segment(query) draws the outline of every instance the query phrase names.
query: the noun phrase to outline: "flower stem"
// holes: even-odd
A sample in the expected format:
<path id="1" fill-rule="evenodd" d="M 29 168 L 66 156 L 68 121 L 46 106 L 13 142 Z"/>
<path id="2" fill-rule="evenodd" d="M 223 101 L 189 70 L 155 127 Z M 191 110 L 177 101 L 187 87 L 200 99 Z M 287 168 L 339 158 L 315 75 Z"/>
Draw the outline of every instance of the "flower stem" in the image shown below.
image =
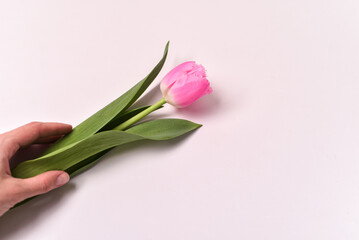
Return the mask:
<path id="1" fill-rule="evenodd" d="M 166 101 L 163 97 L 161 100 L 144 110 L 121 124 L 114 128 L 114 130 L 123 130 L 142 119 L 142 118 L 146 116 L 160 107 L 167 102 Z"/>

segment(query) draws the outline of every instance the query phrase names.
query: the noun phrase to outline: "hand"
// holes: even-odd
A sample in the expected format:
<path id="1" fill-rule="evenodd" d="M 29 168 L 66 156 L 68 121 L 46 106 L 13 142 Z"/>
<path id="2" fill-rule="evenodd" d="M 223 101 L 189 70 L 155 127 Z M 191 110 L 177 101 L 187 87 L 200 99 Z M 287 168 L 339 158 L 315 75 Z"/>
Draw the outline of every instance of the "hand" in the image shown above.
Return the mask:
<path id="1" fill-rule="evenodd" d="M 50 142 L 64 135 L 72 130 L 72 126 L 67 124 L 57 123 L 47 123 L 33 122 L 6 133 L 0 135 L 0 216 L 2 215 L 17 203 L 34 196 L 45 193 L 63 185 L 69 181 L 69 175 L 63 171 L 49 171 L 31 178 L 24 179 L 20 179 L 12 177 L 9 162 L 11 158 L 21 147 L 25 147 L 34 144 Z"/>

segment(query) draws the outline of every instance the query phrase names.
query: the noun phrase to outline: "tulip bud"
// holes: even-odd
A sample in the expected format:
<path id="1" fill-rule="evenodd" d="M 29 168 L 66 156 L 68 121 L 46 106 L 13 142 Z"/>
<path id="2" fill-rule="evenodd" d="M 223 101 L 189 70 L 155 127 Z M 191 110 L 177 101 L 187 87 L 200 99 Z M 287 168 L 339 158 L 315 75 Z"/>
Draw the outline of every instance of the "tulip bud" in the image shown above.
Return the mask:
<path id="1" fill-rule="evenodd" d="M 206 79 L 206 75 L 204 67 L 195 63 L 194 61 L 190 61 L 181 64 L 176 67 L 169 72 L 163 79 L 160 86 L 161 90 L 166 102 L 176 107 L 181 108 L 188 106 L 199 98 L 207 94 L 212 92 L 209 81 Z"/>

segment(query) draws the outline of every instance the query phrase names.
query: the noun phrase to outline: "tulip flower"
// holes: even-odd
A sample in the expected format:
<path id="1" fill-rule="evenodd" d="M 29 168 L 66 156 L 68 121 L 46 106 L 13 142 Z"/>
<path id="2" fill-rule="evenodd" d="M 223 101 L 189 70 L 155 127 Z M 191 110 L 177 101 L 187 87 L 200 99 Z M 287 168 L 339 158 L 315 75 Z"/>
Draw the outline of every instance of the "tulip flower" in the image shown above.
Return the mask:
<path id="1" fill-rule="evenodd" d="M 212 92 L 209 81 L 206 79 L 206 75 L 204 67 L 195 63 L 194 61 L 190 61 L 181 64 L 176 67 L 167 74 L 163 79 L 160 86 L 161 90 L 166 102 L 176 107 L 181 108 L 188 106 L 199 98 L 207 94 Z"/>
<path id="2" fill-rule="evenodd" d="M 168 103 L 178 108 L 182 108 L 187 106 L 191 104 L 201 97 L 212 92 L 209 81 L 207 80 L 205 70 L 203 66 L 197 64 L 193 61 L 189 61 L 181 64 L 176 67 L 169 72 L 162 80 L 160 86 L 161 91 L 163 95 L 162 99 L 145 110 L 128 120 L 116 127 L 115 129 L 123 130 L 130 126 L 160 107 L 167 102 Z"/>

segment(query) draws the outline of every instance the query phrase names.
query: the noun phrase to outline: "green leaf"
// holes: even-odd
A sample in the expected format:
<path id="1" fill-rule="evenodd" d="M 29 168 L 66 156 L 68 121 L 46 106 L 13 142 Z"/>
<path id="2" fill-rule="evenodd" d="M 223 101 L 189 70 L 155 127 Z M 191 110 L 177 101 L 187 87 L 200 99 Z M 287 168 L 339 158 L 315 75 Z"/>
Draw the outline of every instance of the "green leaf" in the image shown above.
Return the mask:
<path id="1" fill-rule="evenodd" d="M 184 120 L 170 119 L 172 120 L 164 119 L 162 120 L 158 120 L 146 122 L 127 130 L 129 132 L 136 133 L 140 135 L 145 134 L 151 136 L 148 132 L 154 131 L 158 131 L 158 133 L 152 135 L 157 136 L 162 135 L 161 140 L 168 139 L 178 136 L 183 134 L 183 129 L 187 129 L 190 131 L 197 128 L 201 126 L 201 125 L 191 122 Z M 114 148 L 111 148 L 96 154 L 76 164 L 66 170 L 71 177 L 79 174 L 85 171 L 97 163 L 99 159 Z M 157 125 L 161 125 L 160 127 Z"/>
<path id="2" fill-rule="evenodd" d="M 105 150 L 94 155 L 72 166 L 65 171 L 70 175 L 71 178 L 79 174 L 80 174 L 90 168 L 96 164 L 102 159 L 99 159 L 114 148 L 110 148 L 106 150 Z"/>
<path id="3" fill-rule="evenodd" d="M 201 126 L 201 125 L 186 120 L 178 119 L 161 119 L 145 122 L 137 125 L 125 131 L 113 130 L 101 132 L 88 137 L 85 139 L 73 145 L 72 147 L 57 151 L 42 157 L 36 159 L 23 162 L 13 169 L 12 174 L 14 177 L 21 178 L 25 178 L 32 177 L 49 170 L 71 170 L 73 174 L 78 170 L 85 167 L 90 163 L 81 165 L 82 162 L 90 157 L 117 146 L 135 141 L 147 139 L 150 140 L 166 140 L 177 137 L 193 130 Z M 78 168 L 74 168 L 77 164 Z"/>
<path id="4" fill-rule="evenodd" d="M 88 158 L 73 166 L 66 170 L 71 177 L 79 174 L 96 164 L 102 156 L 112 150 L 112 148 L 106 150 L 96 154 Z M 149 107 L 150 106 L 145 106 L 128 111 L 123 115 L 118 118 L 116 118 L 108 124 L 102 129 L 99 131 L 104 131 L 113 129 L 115 127 L 125 121 L 141 112 Z M 155 110 L 157 110 L 163 107 L 164 106 L 162 106 Z"/>
<path id="5" fill-rule="evenodd" d="M 129 110 L 124 113 L 121 115 L 116 117 L 107 124 L 103 128 L 99 130 L 99 132 L 104 131 L 111 130 L 119 125 L 124 122 L 136 115 L 150 107 L 151 106 L 143 106 L 145 107 L 140 107 L 135 109 Z M 162 106 L 155 110 L 161 109 L 164 106 Z"/>
<path id="6" fill-rule="evenodd" d="M 148 121 L 137 125 L 125 131 L 127 132 L 138 135 L 144 138 L 152 140 L 164 140 L 171 139 L 198 128 L 202 126 L 201 124 L 194 123 L 190 121 L 182 119 L 157 119 L 159 120 Z"/>
<path id="7" fill-rule="evenodd" d="M 164 54 L 162 58 L 152 71 L 141 81 L 121 96 L 100 110 L 83 122 L 73 129 L 72 132 L 67 135 L 58 141 L 45 151 L 42 156 L 70 145 L 80 141 L 94 134 L 103 128 L 106 129 L 106 125 L 110 123 L 114 119 L 118 118 L 137 100 L 153 81 L 156 77 L 162 68 L 166 59 L 168 51 L 169 41 L 165 48 Z"/>

